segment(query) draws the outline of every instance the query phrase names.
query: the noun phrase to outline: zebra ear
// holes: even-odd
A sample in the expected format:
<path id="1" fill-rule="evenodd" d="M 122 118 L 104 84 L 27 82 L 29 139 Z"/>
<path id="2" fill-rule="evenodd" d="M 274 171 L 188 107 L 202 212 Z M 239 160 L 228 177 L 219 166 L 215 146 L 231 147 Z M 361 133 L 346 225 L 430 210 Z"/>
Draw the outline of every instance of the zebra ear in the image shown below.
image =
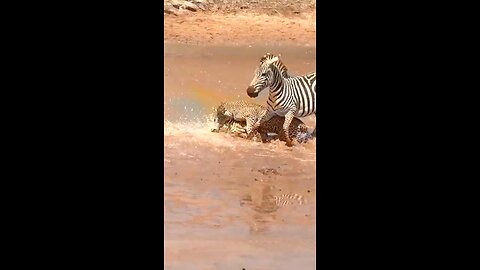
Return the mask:
<path id="1" fill-rule="evenodd" d="M 279 56 L 276 56 L 272 58 L 269 62 L 271 63 L 275 62 L 279 60 Z"/>
<path id="2" fill-rule="evenodd" d="M 272 55 L 268 52 L 261 58 L 260 62 L 263 63 L 266 59 L 267 61 L 268 56 Z"/>

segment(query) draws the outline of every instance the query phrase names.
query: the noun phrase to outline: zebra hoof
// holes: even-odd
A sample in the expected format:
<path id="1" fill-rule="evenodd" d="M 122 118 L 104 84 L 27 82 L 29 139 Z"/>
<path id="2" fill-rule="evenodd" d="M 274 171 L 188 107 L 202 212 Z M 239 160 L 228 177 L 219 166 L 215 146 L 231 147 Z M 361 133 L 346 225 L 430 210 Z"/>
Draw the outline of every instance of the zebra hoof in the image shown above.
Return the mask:
<path id="1" fill-rule="evenodd" d="M 220 131 L 217 129 L 211 129 L 211 133 L 212 132 L 218 133 Z"/>
<path id="2" fill-rule="evenodd" d="M 291 147 L 293 146 L 293 143 L 291 141 L 287 141 L 286 144 L 286 146 Z"/>

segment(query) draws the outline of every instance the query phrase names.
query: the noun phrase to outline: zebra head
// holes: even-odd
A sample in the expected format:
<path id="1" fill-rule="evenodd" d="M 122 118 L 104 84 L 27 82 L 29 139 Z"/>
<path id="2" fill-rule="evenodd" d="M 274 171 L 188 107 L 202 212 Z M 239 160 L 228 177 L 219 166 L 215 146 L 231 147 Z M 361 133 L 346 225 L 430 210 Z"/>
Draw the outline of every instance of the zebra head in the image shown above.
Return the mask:
<path id="1" fill-rule="evenodd" d="M 273 69 L 276 68 L 280 71 L 282 77 L 287 78 L 289 77 L 286 66 L 280 60 L 279 56 L 272 55 L 268 53 L 262 57 L 259 65 L 254 72 L 254 76 L 247 90 L 247 95 L 250 97 L 257 97 L 260 92 L 272 85 L 274 80 L 274 76 Z"/>

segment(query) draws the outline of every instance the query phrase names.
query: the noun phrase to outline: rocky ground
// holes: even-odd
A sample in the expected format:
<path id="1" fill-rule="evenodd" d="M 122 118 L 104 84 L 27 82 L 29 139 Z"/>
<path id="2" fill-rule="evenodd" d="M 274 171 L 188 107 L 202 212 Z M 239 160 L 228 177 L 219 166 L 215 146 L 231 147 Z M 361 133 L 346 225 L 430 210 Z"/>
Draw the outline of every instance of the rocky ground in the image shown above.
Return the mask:
<path id="1" fill-rule="evenodd" d="M 192 44 L 232 44 L 237 45 L 270 44 L 282 45 L 287 44 L 315 46 L 316 40 L 315 34 L 316 28 L 316 0 L 310 0 L 189 0 L 164 0 L 164 42 L 176 42 Z"/>
<path id="2" fill-rule="evenodd" d="M 190 12 L 205 11 L 226 13 L 230 14 L 247 13 L 292 16 L 310 12 L 316 9 L 316 0 L 164 0 L 164 13 L 177 15 L 186 14 Z"/>

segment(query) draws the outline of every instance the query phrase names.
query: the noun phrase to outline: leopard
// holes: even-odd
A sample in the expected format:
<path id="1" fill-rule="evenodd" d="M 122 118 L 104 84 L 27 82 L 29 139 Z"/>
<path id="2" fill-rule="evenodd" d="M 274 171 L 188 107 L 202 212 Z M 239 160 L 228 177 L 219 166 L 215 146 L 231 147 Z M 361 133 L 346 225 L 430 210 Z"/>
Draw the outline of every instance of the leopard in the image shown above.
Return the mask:
<path id="1" fill-rule="evenodd" d="M 235 100 L 237 101 L 223 102 L 221 103 L 216 110 L 215 124 L 215 128 L 210 131 L 214 132 L 218 132 L 222 127 L 226 125 L 230 126 L 232 124 L 232 120 L 239 122 L 245 122 L 245 126 L 246 132 L 248 137 L 253 137 L 253 127 L 258 126 L 263 117 L 265 116 L 268 110 L 266 106 L 242 100 Z"/>
<path id="2" fill-rule="evenodd" d="M 260 138 L 263 143 L 271 142 L 273 140 L 277 139 L 281 141 L 286 142 L 286 135 L 283 129 L 283 121 L 285 120 L 283 116 L 274 116 L 266 122 L 262 122 L 260 126 L 257 130 L 258 132 L 254 138 Z M 300 119 L 295 117 L 292 122 L 289 128 L 289 135 L 291 140 L 296 139 L 300 143 L 304 143 L 308 141 L 311 137 L 308 132 L 308 128 Z M 226 132 L 230 133 L 243 138 L 247 138 L 246 124 L 244 121 L 240 121 L 230 120 L 226 127 Z M 273 133 L 278 134 L 275 136 L 270 136 L 269 133 Z"/>
<path id="3" fill-rule="evenodd" d="M 250 128 L 266 114 L 267 110 L 267 106 L 259 105 L 254 103 L 241 101 L 223 103 L 218 107 L 215 122 L 218 126 L 210 131 L 214 132 L 218 132 L 222 130 L 222 128 L 228 132 L 244 138 L 258 138 L 259 134 L 261 141 L 265 143 L 277 138 L 282 141 L 286 141 L 286 136 L 282 126 L 286 117 L 280 116 L 275 116 L 268 120 L 260 123 L 259 127 L 252 136 L 248 136 L 252 132 Z M 290 139 L 296 138 L 298 142 L 306 142 L 308 139 L 308 128 L 300 119 L 294 118 L 289 128 Z M 270 137 L 268 133 L 273 133 L 277 134 L 277 137 Z"/>

